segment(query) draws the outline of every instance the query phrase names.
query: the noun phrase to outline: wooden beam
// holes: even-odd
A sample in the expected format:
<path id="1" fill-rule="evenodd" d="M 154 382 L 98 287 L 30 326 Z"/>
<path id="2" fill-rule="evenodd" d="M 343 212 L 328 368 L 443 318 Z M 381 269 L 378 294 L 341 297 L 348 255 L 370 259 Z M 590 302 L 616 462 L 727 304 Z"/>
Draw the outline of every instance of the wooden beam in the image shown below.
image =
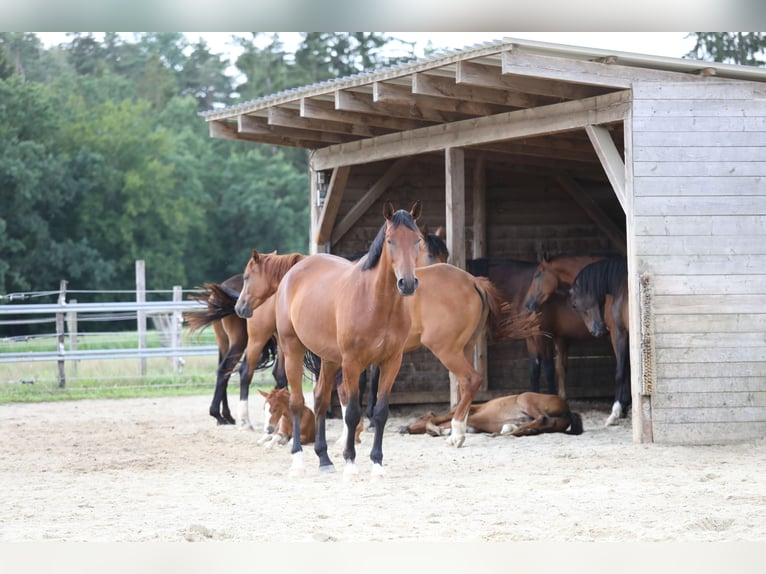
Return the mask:
<path id="1" fill-rule="evenodd" d="M 404 171 L 412 161 L 412 157 L 404 157 L 394 162 L 388 169 L 348 212 L 335 228 L 332 233 L 332 245 L 337 244 L 340 240 L 353 226 L 358 220 Z"/>
<path id="2" fill-rule="evenodd" d="M 444 123 L 454 120 L 447 113 L 436 110 L 414 106 L 404 106 L 374 103 L 372 95 L 348 90 L 338 90 L 336 94 L 336 109 L 341 110 L 373 114 L 379 114 L 408 119 L 414 119 L 437 123 Z"/>
<path id="3" fill-rule="evenodd" d="M 428 108 L 461 115 L 463 119 L 473 116 L 481 116 L 497 114 L 508 110 L 509 106 L 483 103 L 466 99 L 450 98 L 443 96 L 439 97 L 428 95 L 415 94 L 408 87 L 384 82 L 376 82 L 373 86 L 373 100 L 377 103 L 385 103 L 406 106 L 414 105 L 420 108 Z"/>
<path id="4" fill-rule="evenodd" d="M 344 165 L 360 164 L 422 153 L 435 152 L 450 147 L 461 147 L 580 129 L 592 124 L 606 124 L 622 120 L 629 111 L 630 93 L 628 90 L 585 99 L 548 105 L 537 108 L 513 111 L 495 115 L 454 122 L 450 124 L 421 128 L 404 133 L 389 134 L 364 140 L 331 146 L 316 150 L 310 160 L 313 168 L 319 170 Z"/>
<path id="5" fill-rule="evenodd" d="M 464 61 L 457 64 L 456 80 L 460 84 L 467 84 L 502 89 L 506 89 L 534 95 L 567 100 L 589 98 L 604 92 L 593 87 L 579 84 L 567 84 L 543 78 L 529 77 L 522 75 L 515 77 L 508 76 L 505 68 L 480 64 L 469 61 Z M 506 58 L 507 53 L 503 52 L 503 62 Z"/>
<path id="6" fill-rule="evenodd" d="M 268 110 L 268 124 L 271 126 L 278 126 L 299 129 L 342 134 L 364 137 L 372 137 L 390 132 L 392 130 L 384 130 L 372 127 L 359 122 L 353 123 L 313 119 L 300 116 L 300 111 L 286 108 L 273 107 Z"/>
<path id="7" fill-rule="evenodd" d="M 342 166 L 334 169 L 329 183 L 326 198 L 317 225 L 317 232 L 316 243 L 320 244 L 330 240 L 332 229 L 336 219 L 349 176 L 351 168 L 350 166 Z"/>
<path id="8" fill-rule="evenodd" d="M 486 105 L 497 105 L 515 108 L 523 108 L 536 107 L 554 102 L 546 100 L 537 96 L 520 93 L 512 89 L 505 87 L 499 89 L 470 85 L 466 83 L 459 84 L 453 79 L 421 73 L 414 73 L 412 81 L 412 94 L 427 96 L 438 98 L 450 98 L 463 101 L 469 101 Z"/>
<path id="9" fill-rule="evenodd" d="M 346 142 L 356 139 L 354 136 L 303 129 L 281 127 L 277 130 L 274 126 L 270 125 L 268 118 L 248 115 L 242 115 L 238 117 L 238 131 L 239 133 L 270 137 L 282 137 L 287 140 L 310 142 L 315 142 L 311 147 L 317 147 Z"/>
<path id="10" fill-rule="evenodd" d="M 624 256 L 627 252 L 627 246 L 626 235 L 594 201 L 589 197 L 585 191 L 574 179 L 564 176 L 556 176 L 555 180 L 597 225 L 604 232 Z"/>
<path id="11" fill-rule="evenodd" d="M 626 185 L 625 164 L 610 134 L 608 129 L 603 126 L 591 125 L 585 128 L 615 193 L 626 215 L 631 216 L 626 197 Z"/>
<path id="12" fill-rule="evenodd" d="M 699 82 L 699 77 L 685 73 L 643 68 L 635 66 L 624 66 L 614 63 L 607 63 L 529 54 L 516 50 L 502 52 L 502 73 L 575 83 L 585 85 L 624 89 L 630 88 L 637 81 L 667 82 L 694 81 Z"/>
<path id="13" fill-rule="evenodd" d="M 450 263 L 462 269 L 466 269 L 465 225 L 465 151 L 460 148 L 446 148 L 445 153 L 445 183 L 446 223 L 447 245 L 450 253 L 449 258 Z M 455 377 L 450 371 L 450 399 L 451 407 L 455 406 L 460 399 L 458 382 Z"/>
<path id="14" fill-rule="evenodd" d="M 432 123 L 417 120 L 398 118 L 369 113 L 353 112 L 336 109 L 333 102 L 308 98 L 302 98 L 300 104 L 300 115 L 305 118 L 355 124 L 359 124 L 388 129 L 394 131 L 406 131 L 430 125 Z"/>

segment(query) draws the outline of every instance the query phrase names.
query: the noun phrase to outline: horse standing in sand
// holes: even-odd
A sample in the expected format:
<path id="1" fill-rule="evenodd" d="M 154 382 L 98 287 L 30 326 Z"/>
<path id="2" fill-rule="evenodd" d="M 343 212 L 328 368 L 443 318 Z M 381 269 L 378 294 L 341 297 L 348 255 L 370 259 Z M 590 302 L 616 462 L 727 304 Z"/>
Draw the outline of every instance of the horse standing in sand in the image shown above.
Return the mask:
<path id="1" fill-rule="evenodd" d="M 605 422 L 605 426 L 611 425 L 618 419 L 627 415 L 626 409 L 631 402 L 630 380 L 629 371 L 630 364 L 629 347 L 629 306 L 627 264 L 625 257 L 613 257 L 589 264 L 580 271 L 571 286 L 569 296 L 571 305 L 580 315 L 592 334 L 597 337 L 609 333 L 616 360 L 615 379 L 615 399 L 611 413 Z M 611 305 L 605 307 L 607 296 L 611 296 Z"/>

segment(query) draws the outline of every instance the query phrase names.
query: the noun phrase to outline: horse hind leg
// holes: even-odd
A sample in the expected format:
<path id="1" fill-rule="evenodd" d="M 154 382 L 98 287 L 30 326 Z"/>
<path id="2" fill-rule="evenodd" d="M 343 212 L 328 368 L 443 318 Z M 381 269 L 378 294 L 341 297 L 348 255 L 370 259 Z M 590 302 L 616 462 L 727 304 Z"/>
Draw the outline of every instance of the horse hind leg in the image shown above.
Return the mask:
<path id="1" fill-rule="evenodd" d="M 235 349 L 229 351 L 223 360 L 219 364 L 217 371 L 217 376 L 213 399 L 210 406 L 209 413 L 212 417 L 216 418 L 218 425 L 227 425 L 236 423 L 229 410 L 227 396 L 227 388 L 229 379 L 234 366 L 241 356 L 242 350 Z"/>

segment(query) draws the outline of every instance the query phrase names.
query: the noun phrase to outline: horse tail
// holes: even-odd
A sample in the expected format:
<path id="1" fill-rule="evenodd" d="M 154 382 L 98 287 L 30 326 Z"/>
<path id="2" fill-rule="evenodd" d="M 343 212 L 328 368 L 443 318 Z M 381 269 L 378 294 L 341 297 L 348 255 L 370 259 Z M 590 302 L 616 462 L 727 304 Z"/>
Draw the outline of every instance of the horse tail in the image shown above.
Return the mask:
<path id="1" fill-rule="evenodd" d="M 512 306 L 504 297 L 500 291 L 488 278 L 481 276 L 474 276 L 474 286 L 479 293 L 488 311 L 487 317 L 488 333 L 492 342 L 509 339 L 525 339 L 529 337 L 542 334 L 539 322 L 539 313 L 522 312 L 518 313 L 514 312 Z"/>
<path id="2" fill-rule="evenodd" d="M 569 413 L 571 421 L 569 428 L 565 432 L 565 434 L 575 435 L 579 435 L 583 433 L 583 426 L 582 419 L 580 414 L 575 412 L 571 412 Z"/>
<path id="3" fill-rule="evenodd" d="M 183 317 L 188 324 L 190 334 L 204 329 L 214 322 L 235 313 L 235 306 L 239 293 L 225 286 L 218 284 L 205 284 L 205 290 L 198 295 L 192 297 L 192 299 L 208 304 L 206 311 L 191 311 L 183 313 Z"/>
<path id="4" fill-rule="evenodd" d="M 304 367 L 308 369 L 315 379 L 319 376 L 321 365 L 321 358 L 317 355 L 309 350 L 307 350 L 304 356 Z"/>
<path id="5" fill-rule="evenodd" d="M 275 337 L 271 337 L 265 344 L 261 351 L 259 358 L 253 370 L 260 370 L 272 367 L 277 359 L 278 349 L 276 339 Z"/>

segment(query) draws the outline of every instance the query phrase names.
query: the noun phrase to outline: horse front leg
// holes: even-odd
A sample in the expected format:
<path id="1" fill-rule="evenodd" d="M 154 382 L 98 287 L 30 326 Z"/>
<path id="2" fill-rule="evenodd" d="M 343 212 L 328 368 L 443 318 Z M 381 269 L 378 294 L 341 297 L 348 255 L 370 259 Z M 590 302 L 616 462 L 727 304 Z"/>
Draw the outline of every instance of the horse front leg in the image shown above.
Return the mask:
<path id="1" fill-rule="evenodd" d="M 336 375 L 339 369 L 339 365 L 323 360 L 321 366 L 317 383 L 314 390 L 315 432 L 314 450 L 319 459 L 319 469 L 321 473 L 328 473 L 335 472 L 335 468 L 327 452 L 326 429 L 326 418 L 332 395 L 333 388 Z"/>
<path id="2" fill-rule="evenodd" d="M 615 331 L 612 335 L 612 340 L 616 358 L 615 379 L 615 400 L 610 414 L 605 422 L 605 426 L 609 426 L 615 423 L 618 418 L 626 417 L 627 411 L 627 407 L 630 401 L 629 377 L 627 375 L 627 370 L 629 358 L 628 343 L 627 333 L 624 333 Z"/>
<path id="3" fill-rule="evenodd" d="M 384 429 L 389 415 L 389 397 L 396 377 L 401 366 L 402 356 L 401 352 L 394 357 L 379 365 L 378 392 L 372 416 L 372 420 L 374 432 L 373 444 L 370 453 L 370 457 L 373 464 L 372 475 L 376 477 L 382 477 L 385 473 L 382 465 L 383 455 L 382 445 Z M 359 414 L 361 417 L 361 408 Z"/>
<path id="4" fill-rule="evenodd" d="M 240 382 L 239 405 L 239 430 L 254 430 L 249 415 L 249 390 L 253 374 L 253 370 L 250 366 L 249 358 L 242 362 L 239 372 Z"/>
<path id="5" fill-rule="evenodd" d="M 345 426 L 344 435 L 346 438 L 343 456 L 346 463 L 344 470 L 344 479 L 348 480 L 354 477 L 359 473 L 355 463 L 356 452 L 355 445 L 355 431 L 361 420 L 361 408 L 359 390 L 359 378 L 362 368 L 357 365 L 344 363 L 342 367 L 342 373 L 343 381 L 341 384 L 344 388 L 346 399 L 346 405 L 344 418 Z"/>

